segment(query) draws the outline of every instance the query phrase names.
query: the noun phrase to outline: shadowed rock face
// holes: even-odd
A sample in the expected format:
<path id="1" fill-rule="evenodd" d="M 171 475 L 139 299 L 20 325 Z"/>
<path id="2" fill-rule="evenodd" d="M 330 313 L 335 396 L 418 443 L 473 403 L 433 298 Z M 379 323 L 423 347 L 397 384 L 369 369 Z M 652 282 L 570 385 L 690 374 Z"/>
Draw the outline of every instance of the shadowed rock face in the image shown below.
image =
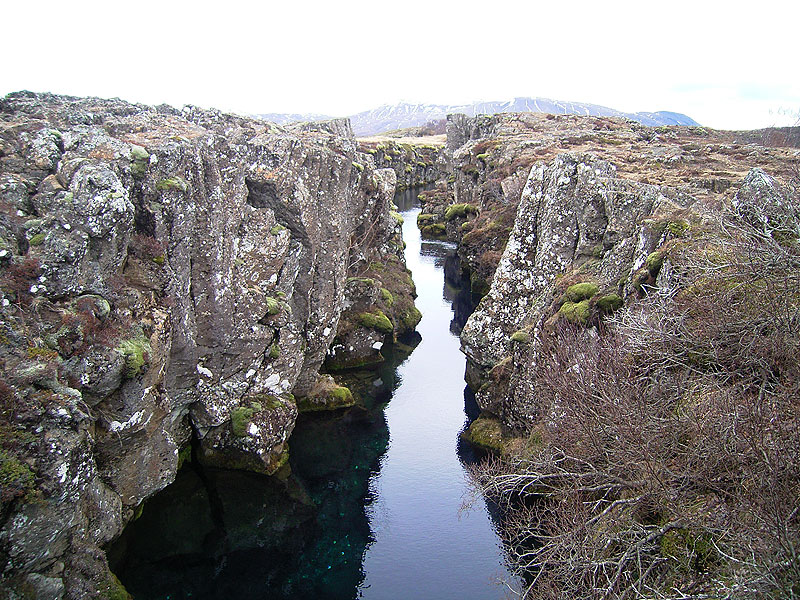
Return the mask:
<path id="1" fill-rule="evenodd" d="M 389 169 L 376 169 L 371 155 L 359 153 L 347 121 L 281 127 L 213 111 L 132 105 L 118 100 L 80 99 L 22 92 L 0 101 L 0 252 L 4 345 L 0 351 L 9 401 L 3 419 L 14 435 L 4 442 L 4 459 L 22 461 L 36 477 L 31 491 L 45 502 L 23 502 L 21 492 L 3 490 L 0 564 L 6 580 L 72 598 L 113 585 L 99 547 L 116 537 L 139 503 L 175 479 L 180 450 L 195 430 L 208 457 L 268 472 L 278 467 L 298 411 L 289 392 L 304 396 L 316 382 L 346 303 L 346 281 L 369 265 L 404 264 L 399 225 L 389 213 L 396 175 Z M 413 282 L 395 293 L 412 302 Z M 233 457 L 219 458 L 229 448 Z"/>

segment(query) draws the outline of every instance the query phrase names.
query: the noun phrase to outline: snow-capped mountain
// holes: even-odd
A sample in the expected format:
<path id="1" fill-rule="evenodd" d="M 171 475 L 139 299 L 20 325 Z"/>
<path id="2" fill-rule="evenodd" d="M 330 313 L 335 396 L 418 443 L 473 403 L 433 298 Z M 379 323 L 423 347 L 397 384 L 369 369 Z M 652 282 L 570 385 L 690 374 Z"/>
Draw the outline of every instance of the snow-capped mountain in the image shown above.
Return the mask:
<path id="1" fill-rule="evenodd" d="M 693 119 L 680 113 L 664 111 L 627 113 L 603 106 L 585 103 L 558 101 L 542 98 L 519 97 L 508 101 L 490 101 L 459 105 L 419 104 L 401 102 L 393 105 L 383 105 L 371 110 L 349 116 L 356 136 L 374 135 L 386 131 L 424 125 L 429 122 L 446 118 L 447 114 L 462 113 L 472 116 L 480 114 L 494 114 L 502 112 L 538 112 L 554 114 L 568 114 L 621 117 L 631 119 L 648 126 L 673 125 L 699 125 Z M 271 114 L 258 116 L 264 119 L 279 123 L 284 123 L 301 120 L 322 120 L 328 118 L 322 115 L 293 115 Z"/>

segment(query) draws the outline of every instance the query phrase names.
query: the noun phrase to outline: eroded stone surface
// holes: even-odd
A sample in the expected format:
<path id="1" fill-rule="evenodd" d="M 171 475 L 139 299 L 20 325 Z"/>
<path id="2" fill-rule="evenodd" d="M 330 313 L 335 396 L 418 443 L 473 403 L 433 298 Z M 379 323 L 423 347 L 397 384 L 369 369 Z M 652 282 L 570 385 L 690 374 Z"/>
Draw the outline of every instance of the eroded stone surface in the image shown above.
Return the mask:
<path id="1" fill-rule="evenodd" d="M 347 120 L 283 127 L 213 111 L 134 105 L 119 101 L 18 93 L 0 100 L 0 254 L 4 376 L 9 385 L 3 392 L 16 409 L 6 416 L 12 431 L 3 460 L 14 461 L 17 487 L 6 491 L 0 515 L 0 567 L 11 586 L 28 581 L 43 594 L 77 598 L 111 585 L 101 546 L 117 536 L 137 505 L 175 479 L 180 451 L 195 430 L 210 461 L 270 472 L 281 459 L 297 413 L 289 393 L 305 394 L 318 379 L 318 371 L 339 329 L 340 316 L 347 304 L 346 281 L 374 265 L 390 264 L 405 269 L 399 222 L 391 213 L 396 176 L 391 169 L 377 169 L 372 155 L 360 152 Z M 232 416 L 264 395 L 282 399 L 252 412 L 243 431 L 232 432 Z M 413 308 L 411 278 L 399 282 Z M 359 351 L 374 352 L 374 340 L 365 339 Z M 26 501 L 28 491 L 43 502 Z"/>

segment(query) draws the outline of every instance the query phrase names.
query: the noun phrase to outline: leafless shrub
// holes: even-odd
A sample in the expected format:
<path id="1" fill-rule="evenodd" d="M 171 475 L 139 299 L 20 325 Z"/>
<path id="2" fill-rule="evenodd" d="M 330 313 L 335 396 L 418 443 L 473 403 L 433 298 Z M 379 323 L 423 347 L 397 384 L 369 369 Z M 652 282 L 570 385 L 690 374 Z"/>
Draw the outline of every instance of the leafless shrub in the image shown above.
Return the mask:
<path id="1" fill-rule="evenodd" d="M 534 387 L 545 417 L 534 434 L 543 438 L 540 452 L 488 462 L 474 469 L 478 489 L 504 507 L 506 543 L 513 561 L 527 582 L 526 598 L 793 598 L 800 595 L 800 334 L 800 253 L 791 218 L 774 220 L 778 229 L 731 213 L 721 220 L 713 236 L 694 240 L 684 254 L 682 286 L 668 293 L 652 293 L 605 325 L 601 336 L 592 337 L 566 324 L 543 330 Z"/>

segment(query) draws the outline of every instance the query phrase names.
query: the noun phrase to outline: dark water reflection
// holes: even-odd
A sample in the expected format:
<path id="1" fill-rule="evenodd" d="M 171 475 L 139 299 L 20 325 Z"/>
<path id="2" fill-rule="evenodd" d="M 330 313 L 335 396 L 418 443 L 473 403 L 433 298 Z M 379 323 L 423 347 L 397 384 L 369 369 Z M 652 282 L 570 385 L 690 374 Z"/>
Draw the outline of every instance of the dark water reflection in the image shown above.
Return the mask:
<path id="1" fill-rule="evenodd" d="M 136 600 L 213 599 L 397 599 L 401 598 L 488 599 L 505 597 L 496 579 L 508 578 L 493 524 L 493 507 L 482 506 L 465 515 L 458 514 L 466 488 L 463 466 L 477 460 L 474 450 L 460 440 L 459 433 L 478 415 L 473 395 L 463 384 L 464 361 L 456 336 L 472 309 L 471 296 L 458 288 L 460 271 L 452 244 L 421 242 L 415 224 L 417 191 L 409 190 L 395 199 L 406 220 L 407 261 L 415 276 L 423 318 L 416 336 L 393 348 L 381 371 L 349 373 L 347 383 L 360 398 L 363 405 L 331 414 L 302 414 L 290 440 L 291 476 L 269 478 L 243 472 L 185 467 L 173 484 L 147 503 L 142 514 L 109 551 L 112 567 Z"/>

